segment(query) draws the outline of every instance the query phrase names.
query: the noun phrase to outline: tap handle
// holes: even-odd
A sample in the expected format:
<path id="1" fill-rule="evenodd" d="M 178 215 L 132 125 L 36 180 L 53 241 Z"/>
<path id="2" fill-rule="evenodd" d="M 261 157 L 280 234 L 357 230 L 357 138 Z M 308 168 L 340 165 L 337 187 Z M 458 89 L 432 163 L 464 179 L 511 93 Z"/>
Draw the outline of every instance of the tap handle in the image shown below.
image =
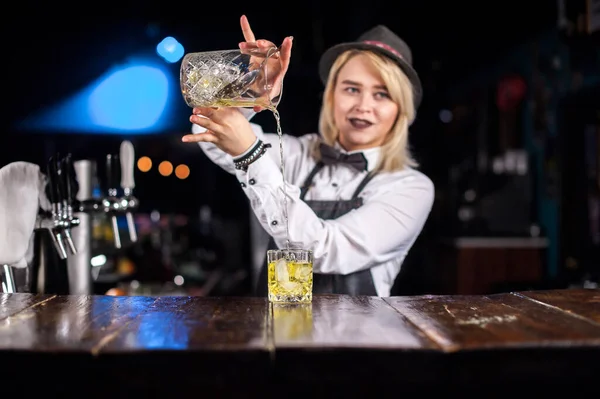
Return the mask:
<path id="1" fill-rule="evenodd" d="M 65 190 L 65 195 L 67 203 L 71 205 L 75 203 L 79 189 L 79 185 L 77 180 L 73 162 L 72 155 L 68 154 L 62 161 L 62 174 Z"/>
<path id="2" fill-rule="evenodd" d="M 135 186 L 134 175 L 135 152 L 133 145 L 130 141 L 122 141 L 120 148 L 121 172 L 121 186 L 127 195 L 132 195 L 132 192 Z M 134 219 L 130 209 L 127 210 L 126 215 L 127 224 L 130 238 L 132 242 L 137 242 L 137 233 Z M 132 201 L 128 201 L 128 205 L 132 203 Z"/>
<path id="3" fill-rule="evenodd" d="M 106 158 L 106 174 L 107 190 L 116 190 L 119 185 L 119 156 L 116 154 L 108 154 Z"/>
<path id="4" fill-rule="evenodd" d="M 55 159 L 56 165 L 57 174 L 58 190 L 58 196 L 59 201 L 63 202 L 64 201 L 68 201 L 68 191 L 65 171 L 64 166 L 63 159 L 57 156 Z"/>
<path id="5" fill-rule="evenodd" d="M 51 156 L 47 164 L 47 174 L 48 182 L 46 188 L 46 194 L 49 200 L 53 204 L 60 202 L 58 181 L 59 180 L 57 163 L 55 157 Z"/>
<path id="6" fill-rule="evenodd" d="M 131 191 L 135 188 L 134 173 L 135 153 L 133 145 L 131 142 L 126 140 L 121 143 L 120 150 L 121 179 L 121 187 L 125 190 Z"/>

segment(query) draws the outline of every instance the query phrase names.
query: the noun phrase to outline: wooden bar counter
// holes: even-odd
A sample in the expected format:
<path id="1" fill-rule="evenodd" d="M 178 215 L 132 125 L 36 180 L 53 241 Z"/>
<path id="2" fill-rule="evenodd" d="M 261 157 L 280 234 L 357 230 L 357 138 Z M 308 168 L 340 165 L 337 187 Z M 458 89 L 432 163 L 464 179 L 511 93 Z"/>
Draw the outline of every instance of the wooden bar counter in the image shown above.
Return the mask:
<path id="1" fill-rule="evenodd" d="M 195 397 L 208 393 L 212 397 L 287 397 L 310 394 L 321 394 L 360 397 L 382 394 L 390 395 L 439 393 L 484 397 L 501 397 L 523 393 L 556 393 L 558 388 L 570 388 L 580 394 L 597 389 L 600 372 L 600 290 L 577 289 L 569 290 L 516 292 L 484 296 L 428 296 L 379 298 L 375 297 L 316 296 L 310 305 L 272 305 L 263 298 L 63 296 L 20 294 L 0 294 L 0 358 L 4 367 L 0 377 L 3 397 L 8 393 L 24 394 L 35 393 L 84 397 L 130 396 Z"/>

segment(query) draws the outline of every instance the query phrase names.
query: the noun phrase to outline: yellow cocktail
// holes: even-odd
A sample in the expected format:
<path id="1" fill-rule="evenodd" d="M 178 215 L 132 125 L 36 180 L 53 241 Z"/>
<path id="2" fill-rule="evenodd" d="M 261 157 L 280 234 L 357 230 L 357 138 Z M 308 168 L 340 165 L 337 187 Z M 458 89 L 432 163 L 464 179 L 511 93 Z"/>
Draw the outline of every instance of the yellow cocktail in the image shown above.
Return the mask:
<path id="1" fill-rule="evenodd" d="M 268 260 L 268 299 L 272 302 L 297 302 L 308 303 L 312 301 L 313 276 L 313 256 L 312 251 L 300 249 L 281 249 L 279 250 L 269 250 L 267 254 Z"/>

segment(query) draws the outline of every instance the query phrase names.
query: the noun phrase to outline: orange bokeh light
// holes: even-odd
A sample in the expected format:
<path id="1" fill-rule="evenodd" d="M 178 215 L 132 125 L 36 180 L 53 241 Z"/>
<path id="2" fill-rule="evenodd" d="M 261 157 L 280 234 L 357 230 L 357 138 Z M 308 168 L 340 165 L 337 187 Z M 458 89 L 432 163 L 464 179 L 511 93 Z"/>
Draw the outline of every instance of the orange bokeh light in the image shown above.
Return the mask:
<path id="1" fill-rule="evenodd" d="M 190 174 L 190 169 L 187 165 L 181 164 L 177 166 L 175 170 L 175 175 L 180 179 L 186 179 Z"/>
<path id="2" fill-rule="evenodd" d="M 173 165 L 168 161 L 163 161 L 158 165 L 158 170 L 161 175 L 166 177 L 167 176 L 171 175 L 173 171 Z"/>
<path id="3" fill-rule="evenodd" d="M 138 159 L 137 163 L 138 169 L 142 172 L 148 172 L 152 167 L 152 162 L 150 158 L 146 156 L 143 156 Z"/>

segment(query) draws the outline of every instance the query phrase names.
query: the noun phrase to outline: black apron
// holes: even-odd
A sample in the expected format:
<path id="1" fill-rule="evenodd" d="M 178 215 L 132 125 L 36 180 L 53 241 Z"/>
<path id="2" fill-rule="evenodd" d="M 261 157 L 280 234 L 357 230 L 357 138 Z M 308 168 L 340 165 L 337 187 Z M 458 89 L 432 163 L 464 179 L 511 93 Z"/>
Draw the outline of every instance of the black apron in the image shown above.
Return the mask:
<path id="1" fill-rule="evenodd" d="M 370 269 L 367 269 L 346 275 L 330 274 L 322 274 L 314 273 L 313 278 L 313 294 L 336 294 L 377 296 Z M 324 201 L 314 200 L 303 200 L 312 183 L 313 178 L 324 166 L 323 162 L 319 162 L 307 177 L 301 189 L 300 197 L 315 213 L 320 219 L 335 219 L 363 205 L 363 199 L 359 195 L 369 181 L 373 178 L 374 174 L 369 173 L 361 182 L 355 191 L 351 199 L 347 200 Z M 260 272 L 256 291 L 256 295 L 261 296 L 267 296 L 268 292 L 267 261 L 265 256 L 265 260 Z M 274 249 L 278 247 L 275 242 L 271 236 L 267 249 Z"/>

